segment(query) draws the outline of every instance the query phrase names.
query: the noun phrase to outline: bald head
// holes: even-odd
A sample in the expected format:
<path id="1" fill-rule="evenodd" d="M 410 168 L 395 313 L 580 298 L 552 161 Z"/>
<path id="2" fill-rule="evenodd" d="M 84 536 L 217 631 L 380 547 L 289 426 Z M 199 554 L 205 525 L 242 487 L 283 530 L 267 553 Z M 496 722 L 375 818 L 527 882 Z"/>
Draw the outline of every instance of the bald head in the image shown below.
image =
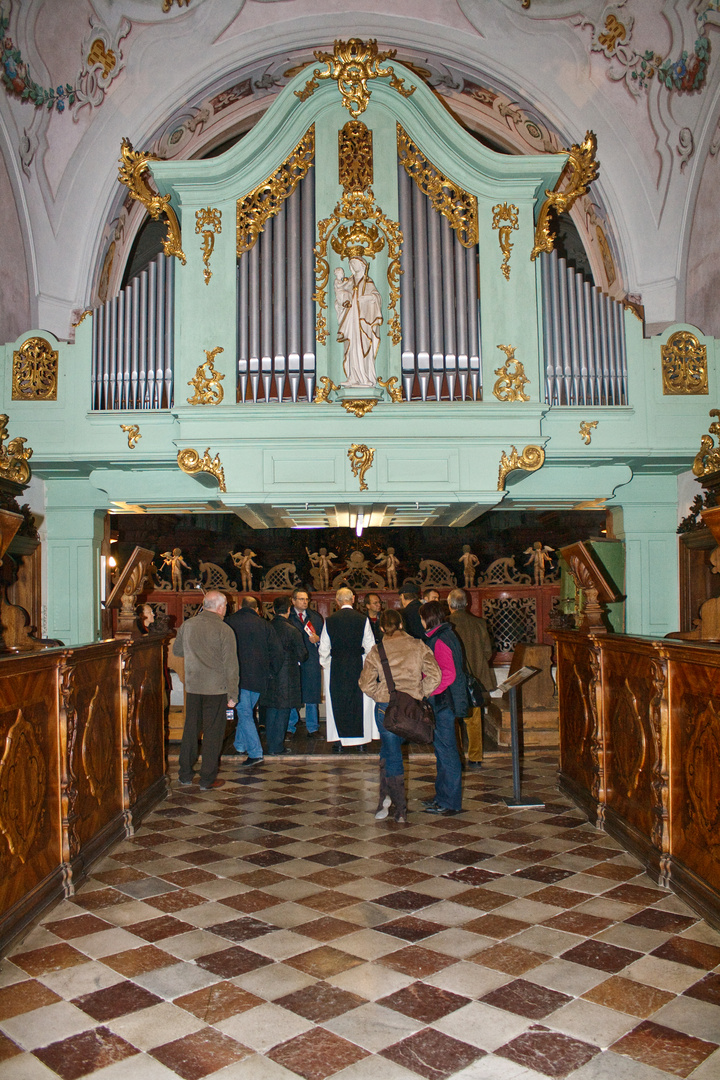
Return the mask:
<path id="1" fill-rule="evenodd" d="M 218 591 L 213 590 L 205 594 L 203 602 L 203 609 L 211 611 L 223 616 L 225 612 L 227 604 L 226 598 L 224 594 Z"/>

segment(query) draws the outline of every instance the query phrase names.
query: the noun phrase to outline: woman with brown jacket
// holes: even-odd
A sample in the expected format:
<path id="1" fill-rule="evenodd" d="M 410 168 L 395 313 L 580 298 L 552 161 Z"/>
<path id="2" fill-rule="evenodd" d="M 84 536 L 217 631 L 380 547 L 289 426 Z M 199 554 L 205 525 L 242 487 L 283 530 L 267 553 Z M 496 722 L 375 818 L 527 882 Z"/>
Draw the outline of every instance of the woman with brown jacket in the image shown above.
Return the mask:
<path id="1" fill-rule="evenodd" d="M 394 806 L 394 820 L 401 823 L 407 821 L 407 806 L 405 793 L 402 744 L 405 740 L 385 729 L 383 719 L 390 696 L 377 645 L 368 653 L 359 681 L 360 690 L 376 702 L 375 717 L 381 741 L 380 762 L 380 791 L 376 819 L 382 820 L 388 816 L 390 806 Z M 419 700 L 433 692 L 441 682 L 441 671 L 430 648 L 404 631 L 401 616 L 395 609 L 388 609 L 380 615 L 379 622 L 383 635 L 382 641 L 396 688 Z"/>

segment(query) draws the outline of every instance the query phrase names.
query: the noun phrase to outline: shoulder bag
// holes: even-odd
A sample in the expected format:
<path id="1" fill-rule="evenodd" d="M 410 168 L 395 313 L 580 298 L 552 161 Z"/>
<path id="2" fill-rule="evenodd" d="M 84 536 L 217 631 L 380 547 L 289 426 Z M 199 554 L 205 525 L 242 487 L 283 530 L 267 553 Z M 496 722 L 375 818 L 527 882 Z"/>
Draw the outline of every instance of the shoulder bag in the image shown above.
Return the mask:
<path id="1" fill-rule="evenodd" d="M 431 705 L 425 698 L 420 702 L 405 692 L 396 689 L 384 646 L 381 641 L 376 647 L 381 661 L 389 693 L 389 701 L 383 720 L 383 724 L 387 731 L 417 743 L 432 743 L 434 735 L 434 713 Z"/>

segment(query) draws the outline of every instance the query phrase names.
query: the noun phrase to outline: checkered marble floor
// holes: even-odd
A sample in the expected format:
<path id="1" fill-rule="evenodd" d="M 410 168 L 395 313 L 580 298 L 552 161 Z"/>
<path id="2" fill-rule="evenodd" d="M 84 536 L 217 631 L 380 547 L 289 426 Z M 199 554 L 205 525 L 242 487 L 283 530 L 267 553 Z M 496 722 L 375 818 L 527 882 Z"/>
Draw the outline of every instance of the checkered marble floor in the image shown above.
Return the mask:
<path id="1" fill-rule="evenodd" d="M 0 965 L 0 1079 L 160 1080 L 166 1078 L 241 1080 L 323 1079 L 352 1080 L 519 1080 L 568 1076 L 576 1080 L 660 1080 L 667 1077 L 720 1078 L 720 937 L 673 895 L 655 885 L 609 837 L 594 830 L 555 789 L 555 758 L 540 754 L 526 758 L 523 791 L 546 799 L 543 809 L 508 809 L 500 796 L 512 793 L 510 758 L 493 754 L 481 770 L 464 776 L 464 813 L 451 819 L 422 814 L 419 800 L 432 794 L 433 769 L 428 763 L 411 762 L 409 825 L 375 821 L 378 758 L 351 755 L 333 759 L 278 759 L 241 775 L 232 759 L 223 761 L 224 787 L 209 792 L 176 787 L 136 834 L 100 862 L 72 900 L 59 902 Z"/>

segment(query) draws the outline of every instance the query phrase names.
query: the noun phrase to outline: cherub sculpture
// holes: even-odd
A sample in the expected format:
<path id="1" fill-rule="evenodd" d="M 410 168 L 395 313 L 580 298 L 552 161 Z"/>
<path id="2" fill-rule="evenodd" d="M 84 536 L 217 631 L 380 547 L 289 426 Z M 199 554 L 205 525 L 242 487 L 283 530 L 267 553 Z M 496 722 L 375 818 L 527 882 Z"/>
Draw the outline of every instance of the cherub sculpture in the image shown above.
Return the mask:
<path id="1" fill-rule="evenodd" d="M 398 588 L 397 577 L 397 571 L 400 564 L 396 556 L 394 547 L 388 547 L 386 551 L 376 556 L 376 560 L 380 566 L 384 565 L 386 569 L 387 587 L 396 592 Z"/>
<path id="2" fill-rule="evenodd" d="M 474 587 L 477 568 L 479 564 L 479 559 L 471 552 L 470 545 L 466 544 L 463 547 L 463 553 L 458 561 L 462 564 L 464 575 L 464 583 L 466 588 Z"/>
<path id="3" fill-rule="evenodd" d="M 551 554 L 555 549 L 546 545 L 545 546 L 539 541 L 535 541 L 533 545 L 524 552 L 528 557 L 525 563 L 526 566 L 532 566 L 534 575 L 534 584 L 537 586 L 543 585 L 545 578 L 545 571 L 546 565 L 552 562 Z"/>
<path id="4" fill-rule="evenodd" d="M 328 591 L 330 588 L 330 578 L 335 569 L 332 562 L 338 557 L 333 552 L 328 553 L 326 547 L 321 547 L 318 552 L 312 553 L 306 548 L 306 552 L 311 564 L 314 585 L 317 590 Z"/>
<path id="5" fill-rule="evenodd" d="M 160 554 L 163 561 L 163 566 L 171 566 L 171 572 L 172 589 L 175 591 L 182 591 L 182 567 L 189 570 L 191 569 L 183 558 L 181 548 L 174 548 L 172 552 L 168 551 Z"/>
<path id="6" fill-rule="evenodd" d="M 230 552 L 231 557 L 236 568 L 240 570 L 241 584 L 241 588 L 243 592 L 251 592 L 253 587 L 252 580 L 252 568 L 261 568 L 263 564 L 256 564 L 253 557 L 257 554 L 247 547 L 242 553 L 238 552 Z"/>

